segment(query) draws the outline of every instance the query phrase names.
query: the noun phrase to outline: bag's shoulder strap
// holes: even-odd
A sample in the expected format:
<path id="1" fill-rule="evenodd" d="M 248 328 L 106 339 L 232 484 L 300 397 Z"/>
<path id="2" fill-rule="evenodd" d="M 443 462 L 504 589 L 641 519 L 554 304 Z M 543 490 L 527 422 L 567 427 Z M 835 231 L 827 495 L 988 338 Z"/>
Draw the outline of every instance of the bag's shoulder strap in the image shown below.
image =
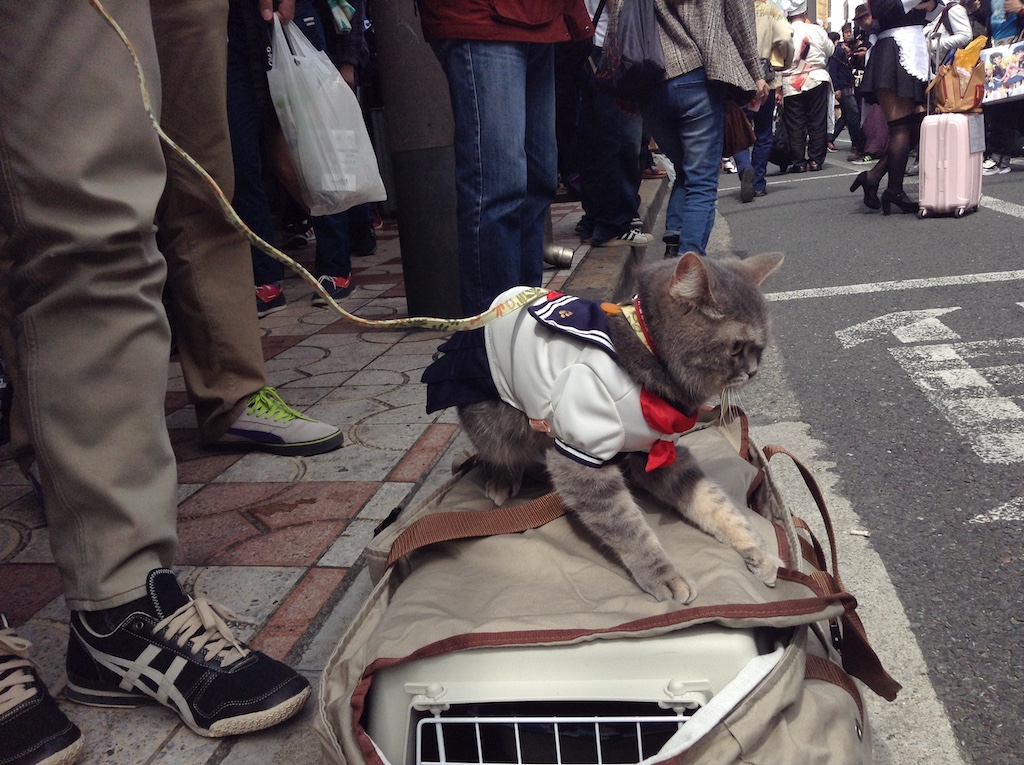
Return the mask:
<path id="1" fill-rule="evenodd" d="M 451 540 L 516 533 L 539 527 L 564 515 L 567 510 L 556 493 L 552 492 L 533 500 L 518 505 L 479 511 L 444 512 L 427 515 L 414 522 L 398 536 L 392 546 L 385 565 L 389 567 L 400 558 L 428 545 Z"/>
<path id="2" fill-rule="evenodd" d="M 844 669 L 851 675 L 859 679 L 880 696 L 890 701 L 894 700 L 902 686 L 887 673 L 869 642 L 864 625 L 856 611 L 850 608 L 841 618 L 843 633 L 841 650 Z M 778 454 L 784 454 L 790 458 L 800 473 L 821 515 L 830 549 L 831 572 L 817 572 L 811 576 L 825 591 L 836 593 L 845 591 L 839 573 L 836 537 L 833 523 L 825 502 L 824 495 L 813 475 L 803 463 L 785 448 L 777 445 L 767 445 L 762 450 L 767 460 Z M 820 547 L 814 552 L 821 557 Z"/>

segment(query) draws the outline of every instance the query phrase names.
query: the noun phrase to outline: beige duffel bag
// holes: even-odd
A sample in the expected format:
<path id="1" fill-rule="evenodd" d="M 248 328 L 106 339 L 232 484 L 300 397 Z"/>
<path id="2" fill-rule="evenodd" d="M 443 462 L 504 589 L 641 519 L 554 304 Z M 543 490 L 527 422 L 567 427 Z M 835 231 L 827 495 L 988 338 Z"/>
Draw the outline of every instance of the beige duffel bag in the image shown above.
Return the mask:
<path id="1" fill-rule="evenodd" d="M 829 560 L 805 523 L 788 515 L 763 467 L 780 449 L 751 450 L 742 412 L 725 424 L 710 410 L 698 430 L 682 438 L 704 467 L 740 503 L 751 507 L 751 519 L 786 561 L 775 588 L 767 588 L 748 571 L 737 553 L 681 520 L 673 511 L 648 498 L 640 502 L 667 553 L 696 580 L 699 593 L 688 606 L 656 601 L 580 533 L 542 483 L 526 487 L 517 499 L 497 509 L 484 494 L 479 469 L 464 465 L 454 479 L 378 534 L 366 552 L 374 587 L 329 660 L 322 679 L 316 723 L 327 762 L 342 765 L 536 765 L 638 763 L 800 765 L 872 762 L 871 741 L 861 691 L 864 685 L 891 701 L 900 687 L 882 668 L 855 613 L 856 602 L 839 581 L 832 526 L 813 478 L 797 463 L 818 503 L 832 552 Z"/>

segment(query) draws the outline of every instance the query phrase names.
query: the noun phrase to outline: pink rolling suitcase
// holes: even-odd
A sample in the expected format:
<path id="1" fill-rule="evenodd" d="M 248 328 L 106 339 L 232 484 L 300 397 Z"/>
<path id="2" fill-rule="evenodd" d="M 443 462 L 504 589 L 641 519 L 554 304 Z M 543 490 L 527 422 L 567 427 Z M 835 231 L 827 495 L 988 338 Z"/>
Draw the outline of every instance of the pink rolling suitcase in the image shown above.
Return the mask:
<path id="1" fill-rule="evenodd" d="M 984 129 L 981 123 L 979 140 L 979 123 L 981 116 L 956 113 L 929 115 L 922 122 L 919 151 L 920 187 L 918 216 L 922 218 L 936 214 L 950 214 L 958 218 L 977 210 L 982 197 L 982 169 L 984 142 Z"/>

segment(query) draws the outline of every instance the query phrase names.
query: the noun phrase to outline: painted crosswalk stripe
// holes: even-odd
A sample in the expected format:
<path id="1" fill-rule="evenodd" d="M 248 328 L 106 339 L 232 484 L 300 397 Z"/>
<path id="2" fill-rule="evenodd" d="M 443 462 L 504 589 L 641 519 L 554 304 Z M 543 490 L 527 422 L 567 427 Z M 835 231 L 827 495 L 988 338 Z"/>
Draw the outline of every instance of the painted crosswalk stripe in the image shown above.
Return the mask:
<path id="1" fill-rule="evenodd" d="M 764 294 L 766 299 L 774 302 L 826 297 L 919 289 L 1024 280 L 1024 269 L 1007 271 L 939 277 L 889 281 L 822 288 L 814 288 L 768 293 Z"/>
<path id="2" fill-rule="evenodd" d="M 1014 464 L 1024 462 L 1024 411 L 1014 396 L 1003 393 L 1024 390 L 1024 337 L 1000 340 L 889 348 L 890 352 L 931 403 L 953 426 L 984 462 L 992 464 Z"/>

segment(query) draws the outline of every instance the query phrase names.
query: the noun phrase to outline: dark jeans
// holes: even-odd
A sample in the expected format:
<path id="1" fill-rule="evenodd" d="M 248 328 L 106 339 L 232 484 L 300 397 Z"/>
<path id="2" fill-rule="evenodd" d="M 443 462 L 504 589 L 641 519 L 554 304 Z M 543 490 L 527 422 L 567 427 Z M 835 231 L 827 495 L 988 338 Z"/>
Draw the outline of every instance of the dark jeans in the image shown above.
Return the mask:
<path id="1" fill-rule="evenodd" d="M 829 140 L 834 141 L 842 131 L 844 127 L 848 130 L 854 152 L 864 153 L 864 135 L 861 126 L 861 116 L 857 99 L 852 88 L 843 91 L 839 101 L 841 115 L 835 126 L 835 130 Z"/>
<path id="2" fill-rule="evenodd" d="M 636 216 L 640 201 L 638 191 L 641 179 L 640 156 L 643 128 L 643 122 L 639 113 L 629 114 L 618 107 L 612 97 L 593 86 L 592 75 L 588 75 L 582 89 L 580 119 L 578 132 L 581 197 L 585 214 L 594 224 L 593 243 L 598 244 L 621 235 L 629 229 L 631 221 Z M 601 53 L 596 50 L 595 61 Z"/>
<path id="3" fill-rule="evenodd" d="M 829 101 L 832 91 L 826 84 L 820 84 L 810 90 L 785 98 L 783 114 L 790 141 L 790 151 L 795 164 L 806 160 L 815 162 L 819 165 L 823 164 L 827 151 L 827 109 L 832 107 Z"/>
<path id="4" fill-rule="evenodd" d="M 232 203 L 239 216 L 256 234 L 269 243 L 274 244 L 275 232 L 270 202 L 263 181 L 261 146 L 264 123 L 272 106 L 260 92 L 265 89 L 264 83 L 257 81 L 253 63 L 262 53 L 247 31 L 244 5 L 230 2 L 228 24 L 227 107 L 235 174 L 235 188 Z M 318 275 L 348 276 L 351 272 L 347 213 L 343 212 L 334 215 L 310 218 L 317 240 L 315 269 Z M 323 27 L 311 0 L 296 0 L 295 23 L 318 49 L 325 47 Z M 284 273 L 280 262 L 253 246 L 252 252 L 255 285 L 281 281 Z"/>
<path id="5" fill-rule="evenodd" d="M 1008 103 L 996 103 L 984 106 L 984 117 L 988 133 L 987 138 L 987 148 L 989 153 L 998 154 L 1012 155 L 1017 153 L 1017 136 L 1018 130 L 1024 132 L 1024 101 L 1013 101 Z"/>
<path id="6" fill-rule="evenodd" d="M 752 122 L 756 138 L 755 143 L 752 147 L 737 153 L 734 157 L 738 172 L 748 167 L 752 167 L 754 171 L 754 179 L 753 186 L 756 191 L 765 190 L 767 185 L 765 180 L 766 172 L 773 141 L 776 98 L 776 90 L 771 90 L 765 103 L 755 112 L 745 110 Z"/>
<path id="7" fill-rule="evenodd" d="M 257 235 L 265 241 L 275 245 L 275 233 L 270 203 L 262 177 L 261 141 L 264 118 L 263 96 L 260 91 L 264 86 L 256 81 L 253 66 L 253 57 L 243 7 L 240 3 L 230 3 L 228 16 L 227 107 L 235 180 L 232 205 L 243 222 Z M 252 246 L 256 285 L 280 281 L 283 276 L 283 266 L 279 263 Z"/>

